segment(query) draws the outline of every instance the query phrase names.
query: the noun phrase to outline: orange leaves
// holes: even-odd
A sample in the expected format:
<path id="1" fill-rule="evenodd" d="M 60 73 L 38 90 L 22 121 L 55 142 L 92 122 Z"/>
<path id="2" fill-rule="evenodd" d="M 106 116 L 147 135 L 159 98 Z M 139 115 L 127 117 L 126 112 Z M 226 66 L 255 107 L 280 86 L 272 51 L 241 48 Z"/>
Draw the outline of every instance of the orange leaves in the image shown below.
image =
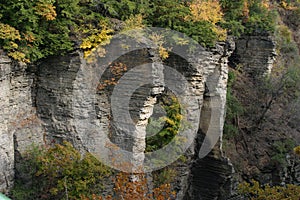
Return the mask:
<path id="1" fill-rule="evenodd" d="M 164 184 L 157 188 L 154 188 L 152 192 L 148 188 L 146 175 L 144 174 L 130 174 L 124 173 L 120 172 L 122 173 L 117 174 L 115 181 L 114 179 L 115 184 L 114 191 L 114 196 L 109 195 L 105 197 L 93 195 L 92 196 L 91 198 L 86 197 L 82 197 L 83 200 L 120 200 L 118 199 L 127 200 L 154 200 L 152 199 L 159 200 L 170 200 L 171 198 L 176 196 L 176 194 L 173 190 L 172 192 L 170 184 Z"/>
<path id="2" fill-rule="evenodd" d="M 172 198 L 170 197 L 174 197 L 176 196 L 176 192 L 175 191 L 171 191 L 170 188 L 170 184 L 165 184 L 163 185 L 159 186 L 161 187 L 156 188 L 153 190 L 154 196 L 156 200 L 168 200 Z"/>
<path id="3" fill-rule="evenodd" d="M 153 189 L 153 192 L 149 191 L 147 183 L 147 179 L 145 174 L 133 174 L 119 173 L 115 181 L 115 191 L 118 197 L 122 197 L 125 200 L 139 199 L 140 200 L 151 200 L 155 199 L 160 200 L 166 200 L 170 199 L 171 196 L 175 197 L 175 192 L 171 191 L 171 187 L 170 184 L 165 184 L 160 186 L 160 187 Z"/>
<path id="4" fill-rule="evenodd" d="M 111 66 L 110 65 L 110 69 L 112 73 L 112 74 L 118 77 L 122 76 L 124 72 L 128 71 L 127 70 L 127 66 L 123 63 L 117 63 L 115 64 Z"/>
<path id="5" fill-rule="evenodd" d="M 113 78 L 112 76 L 111 78 L 100 82 L 97 89 L 99 90 L 103 90 L 104 89 L 108 86 L 112 86 L 117 84 L 117 80 L 128 70 L 128 68 L 126 64 L 118 62 L 120 63 L 115 63 L 109 67 L 111 75 L 112 74 Z"/>
<path id="6" fill-rule="evenodd" d="M 55 10 L 55 6 L 54 6 L 50 3 L 46 3 L 41 1 L 38 3 L 37 4 L 35 8 L 36 13 L 44 18 L 48 21 L 54 20 L 55 19 L 57 15 Z"/>
<path id="7" fill-rule="evenodd" d="M 30 43 L 34 42 L 36 39 L 33 33 L 31 32 L 26 32 L 28 33 L 24 34 L 24 39 Z"/>
<path id="8" fill-rule="evenodd" d="M 247 0 L 245 0 L 243 4 L 243 11 L 242 9 L 243 16 L 243 21 L 244 23 L 248 21 L 249 17 L 250 10 L 249 9 L 249 5 Z"/>

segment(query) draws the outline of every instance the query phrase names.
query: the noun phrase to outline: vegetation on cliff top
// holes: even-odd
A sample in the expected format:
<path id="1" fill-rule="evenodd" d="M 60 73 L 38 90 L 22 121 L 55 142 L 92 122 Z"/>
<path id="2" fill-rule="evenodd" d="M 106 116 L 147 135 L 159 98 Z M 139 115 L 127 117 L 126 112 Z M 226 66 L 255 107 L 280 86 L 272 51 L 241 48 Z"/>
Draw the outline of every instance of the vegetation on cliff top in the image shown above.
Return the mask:
<path id="1" fill-rule="evenodd" d="M 180 1 L 168 0 L 164 1 L 158 0 L 127 0 L 123 1 L 113 0 L 34 0 L 11 0 L 0 3 L 0 45 L 7 52 L 9 56 L 17 60 L 27 62 L 32 62 L 51 55 L 60 55 L 79 47 L 82 42 L 83 49 L 90 50 L 98 45 L 104 45 L 112 32 L 113 27 L 110 27 L 112 23 L 108 23 L 110 19 L 115 18 L 125 21 L 142 15 L 142 23 L 147 26 L 154 26 L 168 28 L 182 32 L 195 39 L 203 46 L 212 46 L 218 41 L 225 40 L 227 33 L 239 36 L 244 33 L 248 34 L 265 32 L 274 30 L 274 13 L 269 6 L 269 1 L 247 0 L 230 1 L 228 0 L 194 0 L 190 1 L 178 0 Z"/>

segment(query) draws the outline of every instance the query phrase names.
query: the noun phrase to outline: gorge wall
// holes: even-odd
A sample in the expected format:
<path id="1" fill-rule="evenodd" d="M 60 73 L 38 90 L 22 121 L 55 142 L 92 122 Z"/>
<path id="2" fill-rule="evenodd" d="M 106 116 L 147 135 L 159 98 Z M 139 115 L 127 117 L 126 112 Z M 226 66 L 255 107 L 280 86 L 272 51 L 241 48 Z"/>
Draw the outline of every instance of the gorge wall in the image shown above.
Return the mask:
<path id="1" fill-rule="evenodd" d="M 298 108 L 290 108 L 294 101 L 298 102 L 294 96 L 292 91 L 286 91 L 277 96 L 267 112 L 266 116 L 259 123 L 258 121 L 265 108 L 266 97 L 270 97 L 269 93 L 277 87 L 279 78 L 274 78 L 274 76 L 283 75 L 283 72 L 278 73 L 278 69 L 282 69 L 286 70 L 293 62 L 293 58 L 286 55 L 280 51 L 280 44 L 276 43 L 274 38 L 267 36 L 243 36 L 236 40 L 236 48 L 229 60 L 229 64 L 235 76 L 235 80 L 231 88 L 233 93 L 238 99 L 241 105 L 244 110 L 244 114 L 238 115 L 237 126 L 239 130 L 237 136 L 233 136 L 228 132 L 223 150 L 225 154 L 231 161 L 238 173 L 240 181 L 244 180 L 249 182 L 253 179 L 257 180 L 262 184 L 280 185 L 293 184 L 299 184 L 299 158 L 293 154 L 293 147 L 287 147 L 281 155 L 276 149 L 277 143 L 289 146 L 285 143 L 290 140 L 296 143 L 290 146 L 295 146 L 299 145 L 299 131 L 286 116 L 291 114 L 291 110 L 298 113 Z M 271 87 L 268 87 L 268 80 L 263 77 L 272 79 Z M 297 114 L 292 114 L 293 121 L 297 117 Z M 281 160 L 275 160 L 278 155 L 282 156 Z M 288 63 L 285 67 L 283 63 L 284 59 Z M 276 52 L 281 53 L 276 56 Z M 264 87 L 269 89 L 262 90 Z M 265 84 L 267 86 L 261 87 Z"/>
<path id="2" fill-rule="evenodd" d="M 21 65 L 12 61 L 2 53 L 0 59 L 0 104 L 1 110 L 0 119 L 0 174 L 0 191 L 7 193 L 13 183 L 15 168 L 22 154 L 32 143 L 41 144 L 51 144 L 65 140 L 69 141 L 82 152 L 87 151 L 93 152 L 99 150 L 99 144 L 103 138 L 103 133 L 110 132 L 112 127 L 110 96 L 112 92 L 110 87 L 104 90 L 94 92 L 93 98 L 85 98 L 90 91 L 89 85 L 82 85 L 82 81 L 94 83 L 93 70 L 101 65 L 101 58 L 97 58 L 92 63 L 88 63 L 84 60 L 81 52 L 74 52 L 65 56 L 51 57 L 35 65 Z M 179 174 L 173 182 L 179 199 L 228 199 L 232 191 L 233 179 L 232 175 L 234 170 L 228 159 L 222 155 L 222 138 L 225 110 L 228 68 L 228 59 L 234 48 L 234 41 L 229 41 L 217 44 L 213 49 L 201 49 L 198 54 L 184 59 L 175 54 L 170 54 L 169 58 L 163 61 L 151 48 L 144 48 L 128 53 L 122 53 L 116 62 L 123 63 L 128 67 L 128 71 L 136 66 L 149 63 L 151 70 L 141 72 L 156 77 L 152 87 L 141 88 L 135 94 L 130 106 L 131 114 L 137 125 L 136 129 L 145 128 L 148 119 L 153 112 L 153 108 L 156 102 L 155 98 L 165 89 L 165 82 L 164 77 L 160 77 L 159 67 L 163 65 L 169 66 L 181 73 L 191 85 L 192 95 L 198 99 L 198 104 L 194 105 L 201 111 L 199 127 L 195 138 L 185 154 L 188 161 L 174 165 Z M 137 160 L 144 159 L 145 135 L 139 135 L 138 140 L 124 134 L 121 130 L 115 129 L 110 139 L 124 149 L 129 149 L 137 154 Z M 220 138 L 211 152 L 204 158 L 199 158 L 204 138 L 211 135 L 216 135 Z M 260 49 L 272 55 L 267 57 L 261 56 L 268 71 L 271 64 L 273 48 L 260 46 L 260 38 L 254 38 L 251 45 L 257 53 Z M 85 121 L 99 128 L 97 132 L 87 131 Z M 238 51 L 239 59 L 243 59 L 242 55 L 243 45 L 238 45 Z M 104 70 L 102 79 L 107 80 L 111 78 Z M 78 120 L 82 122 L 83 126 L 78 126 Z M 242 39 L 238 43 L 245 44 Z M 75 96 L 80 92 L 81 96 Z M 255 68 L 259 67 L 258 63 Z M 131 77 L 135 79 L 139 77 Z"/>
<path id="3" fill-rule="evenodd" d="M 230 65 L 234 68 L 243 71 L 247 76 L 252 78 L 270 74 L 272 70 L 272 67 L 276 58 L 276 44 L 274 40 L 271 36 L 243 36 L 236 40 L 236 48 L 233 54 L 230 58 Z"/>
<path id="4" fill-rule="evenodd" d="M 1 84 L 0 97 L 1 117 L 0 124 L 0 138 L 1 136 L 0 144 L 0 169 L 1 173 L 0 184 L 1 191 L 7 192 L 12 186 L 14 177 L 14 167 L 19 158 L 21 152 L 22 152 L 33 143 L 41 144 L 43 140 L 44 129 L 36 113 L 34 79 L 35 73 L 29 70 L 30 67 L 16 63 L 1 53 L 0 60 L 0 80 Z"/>

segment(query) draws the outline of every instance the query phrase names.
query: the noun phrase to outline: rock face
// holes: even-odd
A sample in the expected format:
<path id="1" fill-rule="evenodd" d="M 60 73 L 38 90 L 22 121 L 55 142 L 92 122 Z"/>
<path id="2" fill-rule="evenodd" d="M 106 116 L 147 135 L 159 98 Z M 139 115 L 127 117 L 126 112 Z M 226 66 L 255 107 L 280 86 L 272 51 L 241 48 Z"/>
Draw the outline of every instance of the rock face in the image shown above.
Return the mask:
<path id="1" fill-rule="evenodd" d="M 272 69 L 273 64 L 275 60 L 276 54 L 276 48 L 275 50 L 276 45 L 273 38 L 269 36 L 243 36 L 236 40 L 236 48 L 233 54 L 230 58 L 231 66 L 233 66 L 237 69 L 242 66 L 242 71 L 250 77 L 255 78 L 265 75 L 270 74 Z"/>
<path id="2" fill-rule="evenodd" d="M 244 36 L 236 41 L 236 48 L 230 59 L 231 63 L 237 70 L 240 66 L 242 73 L 236 73 L 238 78 L 233 87 L 233 92 L 241 102 L 247 113 L 239 119 L 239 129 L 241 130 L 238 137 L 234 138 L 228 138 L 227 147 L 224 148 L 224 152 L 231 160 L 233 164 L 238 171 L 240 180 L 251 181 L 251 179 L 259 180 L 261 184 L 281 185 L 292 184 L 299 184 L 299 157 L 287 154 L 287 152 L 292 151 L 292 147 L 288 147 L 286 151 L 282 155 L 281 161 L 275 159 L 279 154 L 276 148 L 276 143 L 287 143 L 287 138 L 293 139 L 299 145 L 299 129 L 297 128 L 299 124 L 299 119 L 297 115 L 293 113 L 290 121 L 286 116 L 291 114 L 288 108 L 293 104 L 292 95 L 287 93 L 287 96 L 282 95 L 281 100 L 276 101 L 269 110 L 260 127 L 255 129 L 250 127 L 255 127 L 256 123 L 255 115 L 259 116 L 262 112 L 259 107 L 264 104 L 254 103 L 256 99 L 262 100 L 264 95 L 257 94 L 260 93 L 265 94 L 261 90 L 257 89 L 260 82 L 259 78 L 269 73 L 275 56 L 275 44 L 271 37 L 264 36 Z M 278 59 L 278 63 L 282 62 L 283 53 Z M 292 108 L 297 113 L 298 107 L 296 106 Z M 279 65 L 274 62 L 274 66 Z M 249 125 L 251 121 L 254 125 Z M 288 60 L 291 58 L 283 58 Z"/>
<path id="3" fill-rule="evenodd" d="M 14 154 L 13 135 L 9 133 L 9 127 L 10 107 L 9 103 L 10 89 L 10 84 L 9 75 L 11 71 L 11 60 L 6 57 L 2 56 L 0 59 L 0 65 L 1 69 L 0 70 L 1 90 L 0 97 L 1 115 L 2 117 L 0 123 L 0 128 L 1 138 L 0 142 L 1 146 L 0 153 L 0 169 L 1 173 L 0 184 L 0 189 L 6 191 L 11 187 L 14 175 Z"/>
<path id="4" fill-rule="evenodd" d="M 227 75 L 228 71 L 227 64 L 227 59 L 231 54 L 234 48 L 233 43 L 229 43 L 226 49 L 216 49 L 214 55 L 223 55 L 218 58 L 218 62 L 211 66 L 217 66 L 208 73 L 206 85 L 209 85 L 204 92 L 204 96 L 201 113 L 200 124 L 194 147 L 195 154 L 194 155 L 189 180 L 189 188 L 185 195 L 184 199 L 199 199 L 203 200 L 216 199 L 229 199 L 233 189 L 232 187 L 234 181 L 232 176 L 234 172 L 234 169 L 229 160 L 222 156 L 221 150 L 222 148 L 222 137 L 223 129 L 226 98 Z M 201 151 L 208 143 L 206 140 L 207 136 L 211 136 L 212 141 L 215 133 L 220 133 L 218 142 L 207 156 L 203 157 Z"/>
<path id="5" fill-rule="evenodd" d="M 109 137 L 114 143 L 123 149 L 134 152 L 134 163 L 146 162 L 147 156 L 144 152 L 145 148 L 145 129 L 156 102 L 156 97 L 162 93 L 168 87 L 177 87 L 180 82 L 176 77 L 168 77 L 168 73 L 161 71 L 161 67 L 165 64 L 183 75 L 188 82 L 192 92 L 182 97 L 187 99 L 194 98 L 198 101 L 190 109 L 201 111 L 200 122 L 193 128 L 197 130 L 197 135 L 192 139 L 192 144 L 185 154 L 189 162 L 177 166 L 178 174 L 174 183 L 179 199 L 216 199 L 230 192 L 230 176 L 233 170 L 230 164 L 221 154 L 222 136 L 226 98 L 227 74 L 227 60 L 233 49 L 232 43 L 220 43 L 214 49 L 208 50 L 202 49 L 195 55 L 183 58 L 175 54 L 170 54 L 169 58 L 164 61 L 151 48 L 147 48 L 147 41 L 143 43 L 144 47 L 124 54 L 111 64 L 123 63 L 128 68 L 126 72 L 130 72 L 137 66 L 146 64 L 150 68 L 143 68 L 139 73 L 150 75 L 153 81 L 149 86 L 142 85 L 135 90 L 132 96 L 123 98 L 131 98 L 129 105 L 130 115 L 134 122 L 134 135 L 128 135 L 114 124 L 116 120 L 111 118 L 113 110 L 111 103 L 114 87 L 108 83 L 102 90 L 97 90 L 101 81 L 110 81 L 112 71 L 94 71 L 102 62 L 100 57 L 90 63 L 86 63 L 81 53 L 77 52 L 64 56 L 48 58 L 37 66 L 23 66 L 13 62 L 5 56 L 0 57 L 0 106 L 2 111 L 0 115 L 0 174 L 0 191 L 7 192 L 13 183 L 14 169 L 26 148 L 33 143 L 40 144 L 49 144 L 66 140 L 72 142 L 76 148 L 93 152 L 98 151 L 105 137 Z M 124 89 L 128 89 L 137 81 L 141 82 L 146 81 L 133 74 L 130 78 L 129 86 L 124 85 Z M 117 101 L 121 113 L 126 110 L 126 105 Z M 206 180 L 213 180 L 213 185 L 207 185 Z M 99 80 L 94 73 L 99 73 L 103 75 Z M 97 127 L 97 131 L 88 129 L 92 126 Z M 208 157 L 202 158 L 213 148 Z M 216 145 L 210 143 L 210 141 L 217 141 Z M 194 117 L 189 121 L 197 121 Z M 122 123 L 126 124 L 126 118 Z M 92 90 L 93 95 L 89 96 Z M 202 176 L 206 178 L 200 180 Z M 203 137 L 207 138 L 200 141 Z"/>
<path id="6" fill-rule="evenodd" d="M 74 86 L 73 83 L 76 77 L 78 70 L 81 66 L 82 62 L 78 53 L 74 53 L 69 55 L 60 57 L 50 58 L 43 62 L 39 65 L 36 74 L 36 86 L 35 90 L 37 111 L 38 116 L 43 122 L 46 142 L 51 143 L 62 142 L 60 141 L 66 140 L 72 142 L 77 147 L 79 147 L 76 137 L 74 129 L 72 125 L 73 113 L 72 108 L 72 98 Z"/>
<path id="7" fill-rule="evenodd" d="M 23 151 L 33 143 L 42 143 L 43 137 L 43 130 L 40 121 L 37 116 L 36 111 L 34 89 L 34 77 L 36 76 L 23 65 L 11 61 L 8 57 L 1 55 L 0 58 L 0 108 L 1 106 L 0 122 L 0 192 L 7 192 L 11 187 L 13 183 L 15 160 L 20 155 L 19 153 Z"/>

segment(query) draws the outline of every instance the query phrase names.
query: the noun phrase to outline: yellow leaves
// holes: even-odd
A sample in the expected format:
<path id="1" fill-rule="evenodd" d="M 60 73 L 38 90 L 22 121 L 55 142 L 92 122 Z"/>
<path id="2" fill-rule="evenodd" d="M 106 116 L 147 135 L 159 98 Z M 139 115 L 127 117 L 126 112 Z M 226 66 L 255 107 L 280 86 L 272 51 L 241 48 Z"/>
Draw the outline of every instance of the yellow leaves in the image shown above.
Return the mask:
<path id="1" fill-rule="evenodd" d="M 56 188 L 51 188 L 50 191 L 51 194 L 57 195 L 58 191 L 58 189 Z"/>
<path id="2" fill-rule="evenodd" d="M 113 33 L 113 30 L 108 28 L 105 25 L 102 30 L 96 30 L 96 33 L 93 34 L 89 36 L 83 40 L 81 46 L 80 44 L 80 48 L 84 50 L 84 57 L 87 58 L 95 52 L 98 53 L 98 56 L 103 57 L 105 56 L 105 49 L 101 48 L 98 47 L 100 46 L 104 46 L 110 43 L 110 41 L 112 37 L 111 33 Z M 100 49 L 99 51 L 96 49 Z"/>
<path id="3" fill-rule="evenodd" d="M 154 33 L 149 36 L 149 37 L 156 46 L 157 44 L 158 50 L 158 52 L 160 56 L 163 60 L 168 58 L 169 57 L 169 53 L 167 52 L 171 49 L 168 49 L 163 46 L 164 42 L 164 36 L 156 33 Z"/>
<path id="4" fill-rule="evenodd" d="M 287 9 L 288 5 L 288 4 L 285 0 L 281 0 L 280 5 L 285 9 Z"/>
<path id="5" fill-rule="evenodd" d="M 165 123 L 169 123 L 167 124 L 171 126 L 176 126 L 176 121 L 174 121 L 174 120 L 167 117 L 166 117 L 163 119 L 167 122 Z"/>
<path id="6" fill-rule="evenodd" d="M 300 146 L 298 146 L 294 148 L 294 153 L 300 156 Z"/>
<path id="7" fill-rule="evenodd" d="M 155 33 L 152 34 L 148 37 L 157 45 L 162 45 L 164 41 L 164 37 L 162 35 Z"/>
<path id="8" fill-rule="evenodd" d="M 10 41 L 10 48 L 17 49 L 18 48 L 18 44 L 14 42 Z"/>
<path id="9" fill-rule="evenodd" d="M 42 2 L 40 0 L 39 4 L 38 2 L 35 8 L 36 14 L 37 14 L 43 17 L 48 21 L 54 20 L 55 19 L 57 15 L 55 10 L 55 6 L 51 5 L 53 4 Z"/>
<path id="10" fill-rule="evenodd" d="M 2 39 L 6 42 L 4 42 L 3 49 L 7 50 L 8 54 L 8 56 L 14 59 L 15 60 L 27 63 L 31 62 L 27 59 L 26 60 L 26 56 L 24 52 L 20 51 L 19 46 L 15 41 L 17 40 L 21 40 L 21 36 L 19 31 L 13 27 L 11 26 L 6 24 L 0 23 L 0 39 Z M 32 36 L 31 39 L 33 39 Z"/>
<path id="11" fill-rule="evenodd" d="M 140 14 L 132 16 L 129 19 L 125 20 L 125 25 L 122 31 L 125 31 L 135 29 L 141 29 L 145 27 L 145 25 L 143 23 L 143 16 Z"/>
<path id="12" fill-rule="evenodd" d="M 244 182 L 240 184 L 239 183 L 238 189 L 239 193 L 248 197 L 251 196 L 251 200 L 262 200 L 260 199 L 267 200 L 271 200 L 278 199 L 283 200 L 298 199 L 299 197 L 300 190 L 300 186 L 288 184 L 287 186 L 272 186 L 267 185 L 263 187 L 261 187 L 258 181 L 252 180 L 251 179 L 252 184 Z"/>
<path id="13" fill-rule="evenodd" d="M 192 20 L 197 21 L 207 21 L 213 23 L 211 24 L 215 24 L 219 22 L 223 19 L 223 13 L 220 6 L 219 1 L 215 0 L 194 0 L 190 5 L 190 10 L 192 14 Z"/>
<path id="14" fill-rule="evenodd" d="M 21 61 L 27 63 L 31 62 L 29 60 L 25 58 L 26 56 L 25 54 L 19 51 L 11 51 L 13 52 L 9 52 L 8 55 L 10 57 L 14 59 L 14 60 Z"/>
<path id="15" fill-rule="evenodd" d="M 26 15 L 24 19 L 24 12 L 20 19 L 15 19 L 18 20 L 24 24 L 26 24 L 25 27 L 19 27 L 22 32 L 11 26 L 7 24 L 0 23 L 0 37 L 3 47 L 7 52 L 10 57 L 18 61 L 27 62 L 31 61 L 26 58 L 30 57 L 30 53 L 35 52 L 40 55 L 42 54 L 36 51 L 37 43 L 33 44 L 36 40 L 35 36 L 31 31 L 35 32 L 36 30 L 30 25 L 33 24 L 38 25 L 39 20 L 45 19 L 46 20 L 54 20 L 56 16 L 55 6 L 53 6 L 54 0 L 39 0 L 30 2 L 30 8 L 26 8 Z"/>
<path id="16" fill-rule="evenodd" d="M 191 12 L 191 16 L 187 16 L 185 20 L 191 20 L 195 22 L 202 21 L 206 21 L 212 24 L 213 25 L 213 29 L 212 30 L 217 34 L 218 38 L 219 41 L 223 41 L 227 38 L 227 34 L 226 30 L 221 28 L 216 24 L 223 21 L 223 15 L 224 15 L 222 11 L 221 6 L 218 0 L 194 0 L 193 2 L 189 4 L 189 7 Z"/>
<path id="17" fill-rule="evenodd" d="M 261 2 L 261 6 L 269 10 L 270 8 L 270 1 L 268 0 L 262 0 Z"/>
<path id="18" fill-rule="evenodd" d="M 21 37 L 19 31 L 13 27 L 10 26 L 6 24 L 0 23 L 0 39 L 7 40 L 4 44 L 2 48 L 8 51 L 8 56 L 14 59 L 15 60 L 25 62 L 29 62 L 29 60 L 25 58 L 26 56 L 24 53 L 18 50 L 17 50 L 19 46 L 15 41 L 16 40 L 21 40 Z"/>
<path id="19" fill-rule="evenodd" d="M 93 44 L 91 40 L 87 40 L 87 39 L 83 41 L 80 47 L 80 48 L 84 49 L 88 49 L 92 48 Z M 91 36 L 90 39 L 92 38 Z"/>
<path id="20" fill-rule="evenodd" d="M 294 10 L 298 9 L 298 7 L 294 5 L 292 4 L 294 3 L 289 3 L 285 1 L 287 0 L 281 0 L 280 3 L 281 7 L 285 9 L 286 10 Z"/>
<path id="21" fill-rule="evenodd" d="M 18 30 L 11 26 L 6 24 L 0 23 L 0 39 L 9 40 L 20 40 L 21 38 L 20 34 Z"/>
<path id="22" fill-rule="evenodd" d="M 169 54 L 166 48 L 164 48 L 161 44 L 159 47 L 159 54 L 160 56 L 163 60 L 168 58 L 169 56 Z"/>
<path id="23" fill-rule="evenodd" d="M 189 39 L 178 37 L 177 35 L 173 35 L 175 36 L 172 36 L 172 38 L 176 43 L 176 44 L 181 46 L 188 45 L 190 41 Z"/>
<path id="24" fill-rule="evenodd" d="M 221 28 L 217 26 L 214 26 L 212 30 L 218 35 L 219 42 L 220 41 L 225 41 L 227 37 L 227 31 L 226 30 Z"/>

